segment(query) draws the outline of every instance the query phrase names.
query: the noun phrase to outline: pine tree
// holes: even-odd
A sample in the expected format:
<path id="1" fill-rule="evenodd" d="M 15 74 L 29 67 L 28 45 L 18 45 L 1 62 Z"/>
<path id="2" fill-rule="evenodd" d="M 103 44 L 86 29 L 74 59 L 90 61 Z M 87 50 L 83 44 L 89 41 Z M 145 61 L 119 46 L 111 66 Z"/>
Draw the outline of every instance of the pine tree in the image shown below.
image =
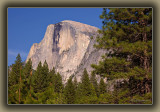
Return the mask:
<path id="1" fill-rule="evenodd" d="M 24 83 L 24 88 L 23 86 L 24 90 L 23 88 L 24 99 L 24 103 L 28 103 L 26 104 L 30 103 L 33 103 L 34 102 L 33 97 L 34 97 L 33 84 L 33 76 L 34 70 L 32 68 L 32 62 L 30 58 L 25 65 L 24 68 L 24 74 L 25 78 Z"/>
<path id="2" fill-rule="evenodd" d="M 65 87 L 64 93 L 67 104 L 74 104 L 75 100 L 75 87 L 72 81 L 72 77 L 71 79 L 70 77 Z"/>
<path id="3" fill-rule="evenodd" d="M 25 65 L 24 70 L 24 74 L 27 79 L 30 75 L 31 70 L 32 72 L 32 62 L 30 58 Z"/>
<path id="4" fill-rule="evenodd" d="M 101 78 L 99 86 L 99 90 L 100 94 L 102 94 L 106 93 L 106 84 L 104 82 L 103 78 Z"/>
<path id="5" fill-rule="evenodd" d="M 49 71 L 47 62 L 45 61 L 42 67 L 42 64 L 43 63 L 39 62 L 37 69 L 35 73 L 34 80 L 34 89 L 36 93 L 38 92 L 42 92 L 46 90 L 46 89 L 49 85 L 50 81 L 49 83 Z"/>
<path id="6" fill-rule="evenodd" d="M 63 91 L 63 87 L 62 78 L 60 74 L 58 73 L 54 75 L 54 91 L 58 93 L 62 93 Z"/>
<path id="7" fill-rule="evenodd" d="M 42 64 L 40 61 L 35 72 L 34 77 L 34 83 L 33 81 L 34 85 L 33 83 L 34 91 L 35 93 L 40 92 L 42 91 L 43 87 L 43 79 L 42 68 Z"/>
<path id="8" fill-rule="evenodd" d="M 22 66 L 22 62 L 20 54 L 18 54 L 15 61 L 15 64 L 12 65 L 12 69 L 11 74 L 9 78 L 9 86 L 14 85 L 19 83 L 20 73 L 20 71 Z"/>
<path id="9" fill-rule="evenodd" d="M 22 85 L 23 87 L 23 82 L 22 77 L 23 79 L 22 68 L 22 62 L 20 54 L 18 54 L 15 61 L 15 64 L 13 64 L 12 69 L 8 78 L 8 95 L 9 103 L 22 103 L 21 100 L 21 95 L 22 97 L 21 91 Z"/>
<path id="10" fill-rule="evenodd" d="M 95 45 L 96 48 L 100 48 L 109 49 L 113 51 L 108 54 L 109 55 L 103 56 L 103 61 L 100 62 L 99 65 L 92 65 L 93 68 L 95 73 L 104 77 L 106 77 L 111 80 L 113 79 L 134 77 L 134 75 L 137 80 L 140 80 L 143 85 L 144 85 L 142 89 L 143 93 L 151 92 L 151 83 L 149 83 L 152 78 L 152 9 L 150 8 L 113 8 L 109 9 L 105 9 L 100 17 L 103 19 L 103 25 L 102 30 L 98 31 L 102 36 L 97 37 L 97 43 L 99 43 Z M 107 58 L 110 57 L 112 58 Z M 137 85 L 138 87 L 138 82 Z"/>
<path id="11" fill-rule="evenodd" d="M 90 80 L 91 84 L 92 83 L 95 90 L 97 97 L 99 95 L 98 84 L 97 85 L 96 75 L 92 72 Z"/>
<path id="12" fill-rule="evenodd" d="M 82 91 L 85 96 L 89 96 L 91 93 L 91 88 L 90 83 L 89 76 L 86 69 L 85 68 L 82 76 Z"/>
<path id="13" fill-rule="evenodd" d="M 56 73 L 55 70 L 54 66 L 50 71 L 49 74 L 49 78 L 48 76 L 50 84 L 53 85 L 54 83 L 54 77 Z"/>
<path id="14" fill-rule="evenodd" d="M 84 96 L 83 91 L 82 83 L 79 82 L 77 86 L 75 97 L 75 102 L 76 104 L 80 104 L 80 102 L 81 104 L 80 99 Z"/>
<path id="15" fill-rule="evenodd" d="M 48 65 L 45 59 L 42 69 L 43 78 L 44 88 L 47 88 L 49 86 L 50 82 L 49 70 Z"/>
<path id="16" fill-rule="evenodd" d="M 74 82 L 73 82 L 75 89 L 76 90 L 78 86 L 77 78 L 75 76 L 74 78 Z"/>
<path id="17" fill-rule="evenodd" d="M 90 86 L 91 90 L 90 88 L 91 92 L 91 97 L 97 96 L 95 89 L 95 88 L 92 83 L 90 83 Z"/>
<path id="18" fill-rule="evenodd" d="M 26 94 L 29 90 L 30 91 L 32 83 L 32 62 L 30 58 L 25 65 L 24 69 L 24 73 L 25 79 L 24 83 L 26 87 L 25 86 L 26 90 L 25 92 Z"/>

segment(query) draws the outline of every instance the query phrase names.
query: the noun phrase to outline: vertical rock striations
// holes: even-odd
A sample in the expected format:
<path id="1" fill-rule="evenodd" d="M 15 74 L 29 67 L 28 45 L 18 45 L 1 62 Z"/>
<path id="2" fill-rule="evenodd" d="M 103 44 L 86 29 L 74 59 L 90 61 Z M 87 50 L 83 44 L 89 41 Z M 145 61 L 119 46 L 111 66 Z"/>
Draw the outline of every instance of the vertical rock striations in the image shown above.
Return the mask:
<path id="1" fill-rule="evenodd" d="M 57 72 L 59 72 L 62 76 L 64 82 L 66 82 L 69 77 L 73 74 L 76 75 L 77 73 L 77 78 L 80 79 L 81 74 L 83 70 L 83 68 L 87 68 L 87 69 L 90 73 L 91 69 L 90 64 L 95 63 L 96 63 L 100 60 L 101 54 L 106 53 L 102 50 L 98 51 L 92 47 L 95 42 L 95 39 L 90 39 L 92 35 L 94 38 L 97 34 L 97 32 L 98 28 L 88 25 L 73 21 L 67 20 L 61 22 L 56 24 L 52 24 L 48 26 L 45 35 L 43 39 L 39 44 L 37 43 L 33 44 L 31 48 L 26 61 L 30 58 L 31 58 L 33 67 L 35 70 L 40 60 L 43 64 L 46 59 L 50 70 L 54 66 Z"/>

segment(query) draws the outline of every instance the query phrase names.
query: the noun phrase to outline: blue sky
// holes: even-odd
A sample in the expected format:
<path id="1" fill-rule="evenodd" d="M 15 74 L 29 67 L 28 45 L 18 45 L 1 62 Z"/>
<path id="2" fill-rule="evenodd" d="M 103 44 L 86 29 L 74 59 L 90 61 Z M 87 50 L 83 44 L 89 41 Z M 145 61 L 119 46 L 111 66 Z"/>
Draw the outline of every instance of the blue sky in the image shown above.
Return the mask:
<path id="1" fill-rule="evenodd" d="M 100 28 L 101 28 L 102 24 L 102 20 L 98 17 L 102 12 L 102 8 L 8 8 L 8 65 L 9 65 L 13 64 L 15 60 L 18 53 L 20 53 L 21 57 L 22 57 L 22 61 L 25 61 L 29 52 L 30 48 L 33 44 L 34 43 L 39 43 L 43 38 L 45 34 L 46 29 L 49 24 L 54 24 L 64 20 L 70 20 L 79 22 L 83 23 Z"/>

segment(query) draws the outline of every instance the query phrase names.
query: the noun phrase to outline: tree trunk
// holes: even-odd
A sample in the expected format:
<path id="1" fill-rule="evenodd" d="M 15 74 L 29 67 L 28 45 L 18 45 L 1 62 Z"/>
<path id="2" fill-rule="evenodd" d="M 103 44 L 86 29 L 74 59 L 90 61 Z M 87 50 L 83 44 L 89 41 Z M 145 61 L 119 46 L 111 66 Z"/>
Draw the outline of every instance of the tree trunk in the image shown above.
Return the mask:
<path id="1" fill-rule="evenodd" d="M 144 49 L 144 62 L 143 66 L 144 64 L 144 69 L 148 71 L 148 69 L 147 64 L 148 66 L 147 61 L 148 61 L 147 56 L 147 51 L 148 50 Z M 147 36 L 145 32 L 144 34 L 143 41 L 146 42 L 147 42 Z"/>
<path id="2" fill-rule="evenodd" d="M 19 90 L 19 105 L 20 103 L 20 96 L 21 88 L 20 90 L 21 84 L 21 66 L 20 68 L 20 80 L 19 85 L 20 83 Z"/>
<path id="3" fill-rule="evenodd" d="M 144 82 L 145 86 L 144 84 L 145 88 L 145 93 L 147 93 L 151 92 L 151 90 L 148 83 L 149 83 L 149 79 L 147 78 L 144 79 L 145 83 Z"/>
<path id="4" fill-rule="evenodd" d="M 32 71 L 30 73 L 30 97 L 31 95 L 31 83 Z"/>
<path id="5" fill-rule="evenodd" d="M 145 76 L 146 80 L 145 78 L 145 86 L 144 84 L 145 88 L 145 93 L 151 92 L 150 91 L 150 90 L 148 82 L 149 79 L 148 78 L 149 66 L 148 67 L 149 63 L 148 65 L 149 61 L 148 63 L 147 53 L 147 49 L 144 49 L 144 65 L 143 63 L 145 71 L 147 72 Z M 148 34 L 144 33 L 143 41 L 146 42 L 147 42 L 147 35 Z"/>
<path id="6" fill-rule="evenodd" d="M 20 87 L 19 89 L 19 105 L 20 103 Z"/>

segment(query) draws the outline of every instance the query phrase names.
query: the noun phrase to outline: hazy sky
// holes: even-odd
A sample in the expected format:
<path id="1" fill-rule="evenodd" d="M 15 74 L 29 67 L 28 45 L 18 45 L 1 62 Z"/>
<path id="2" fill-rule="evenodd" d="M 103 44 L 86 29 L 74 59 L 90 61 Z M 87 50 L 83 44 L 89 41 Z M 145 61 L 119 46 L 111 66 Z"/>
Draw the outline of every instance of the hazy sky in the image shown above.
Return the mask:
<path id="1" fill-rule="evenodd" d="M 8 65 L 9 65 L 13 64 L 15 60 L 18 53 L 20 53 L 21 57 L 22 57 L 22 61 L 25 61 L 29 52 L 30 49 L 34 42 L 35 43 L 39 43 L 43 38 L 45 34 L 46 29 L 49 24 L 54 24 L 64 20 L 70 20 L 79 22 L 83 23 L 100 28 L 101 28 L 102 24 L 102 20 L 98 18 L 100 17 L 99 16 L 102 12 L 102 8 L 8 8 Z"/>

